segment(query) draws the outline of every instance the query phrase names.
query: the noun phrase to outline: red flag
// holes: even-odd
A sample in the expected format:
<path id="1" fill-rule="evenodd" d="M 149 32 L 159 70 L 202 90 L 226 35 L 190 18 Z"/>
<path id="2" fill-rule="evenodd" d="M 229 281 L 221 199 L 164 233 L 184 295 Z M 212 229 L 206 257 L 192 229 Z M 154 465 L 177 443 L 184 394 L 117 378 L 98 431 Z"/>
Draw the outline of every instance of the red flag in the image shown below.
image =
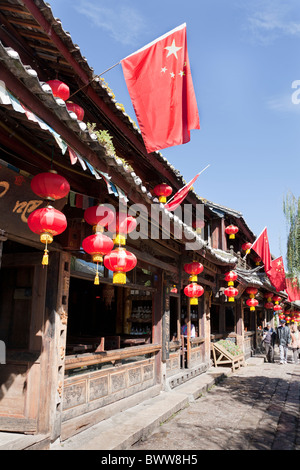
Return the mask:
<path id="1" fill-rule="evenodd" d="M 251 249 L 255 251 L 261 259 L 264 264 L 264 268 L 266 273 L 271 269 L 271 257 L 269 244 L 267 232 L 267 228 L 265 228 L 260 235 L 256 240 L 251 247 Z"/>
<path id="2" fill-rule="evenodd" d="M 276 289 L 277 292 L 282 291 L 286 289 L 286 283 L 284 266 L 283 259 L 284 258 L 280 257 L 276 259 L 271 261 L 271 268 L 267 273 L 267 275 L 271 283 Z"/>
<path id="3" fill-rule="evenodd" d="M 127 87 L 137 118 L 146 148 L 148 153 L 165 148 L 189 142 L 191 129 L 200 129 L 199 117 L 188 57 L 186 33 L 186 24 L 183 24 L 122 60 L 121 63 Z"/>
<path id="4" fill-rule="evenodd" d="M 288 301 L 292 302 L 295 301 L 300 300 L 300 289 L 298 279 L 299 278 L 295 277 L 293 278 L 286 278 L 286 291 L 288 295 Z"/>
<path id="5" fill-rule="evenodd" d="M 164 205 L 164 206 L 167 210 L 172 211 L 176 209 L 183 201 L 186 197 L 190 189 L 200 174 L 199 172 L 193 179 L 176 193 L 172 199 L 172 201 Z"/>

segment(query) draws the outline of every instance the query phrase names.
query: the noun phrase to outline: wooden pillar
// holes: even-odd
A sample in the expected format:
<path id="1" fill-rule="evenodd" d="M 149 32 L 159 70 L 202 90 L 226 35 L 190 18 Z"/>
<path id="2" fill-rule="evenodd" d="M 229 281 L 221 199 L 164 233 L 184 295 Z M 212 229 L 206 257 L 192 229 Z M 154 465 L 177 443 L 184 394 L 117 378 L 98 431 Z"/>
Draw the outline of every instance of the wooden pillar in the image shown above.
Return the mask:
<path id="1" fill-rule="evenodd" d="M 163 274 L 162 270 L 158 270 L 154 284 L 156 290 L 153 296 L 153 312 L 152 333 L 153 343 L 156 343 L 162 345 L 162 327 L 163 305 Z M 161 383 L 162 379 L 161 375 L 162 367 L 162 350 L 156 354 L 155 359 L 155 370 L 156 382 L 157 384 Z"/>
<path id="2" fill-rule="evenodd" d="M 1 268 L 2 255 L 3 249 L 3 242 L 7 240 L 7 237 L 5 235 L 5 231 L 0 229 L 0 270 Z"/>
<path id="3" fill-rule="evenodd" d="M 211 352 L 211 337 L 210 316 L 210 308 L 211 302 L 210 291 L 205 291 L 204 296 L 204 301 L 203 322 L 204 327 L 205 347 L 205 362 L 208 363 L 210 362 Z"/>
<path id="4" fill-rule="evenodd" d="M 63 252 L 51 252 L 49 258 L 49 264 L 47 267 L 47 275 L 44 330 L 43 345 L 43 351 L 41 357 L 41 393 L 40 397 L 41 401 L 39 423 L 39 432 L 50 433 L 51 442 L 55 441 L 61 435 L 61 425 L 63 401 L 64 364 L 65 356 L 68 309 L 69 284 L 70 280 L 70 264 L 71 254 Z"/>
<path id="5" fill-rule="evenodd" d="M 124 307 L 123 326 L 123 330 L 124 334 L 130 334 L 131 328 L 131 323 L 127 320 L 131 317 L 132 305 L 132 301 L 130 297 L 130 288 L 125 288 L 124 286 Z"/>
<path id="6" fill-rule="evenodd" d="M 188 298 L 187 303 L 187 320 L 188 318 L 187 327 L 187 336 L 186 340 L 187 344 L 187 368 L 191 367 L 190 366 L 191 354 L 191 345 L 190 341 L 191 333 L 191 313 L 190 298 Z"/>
<path id="7" fill-rule="evenodd" d="M 168 358 L 169 360 L 169 353 L 170 331 L 170 290 L 169 286 L 165 283 L 163 283 L 163 306 L 162 329 L 162 361 L 165 362 Z"/>

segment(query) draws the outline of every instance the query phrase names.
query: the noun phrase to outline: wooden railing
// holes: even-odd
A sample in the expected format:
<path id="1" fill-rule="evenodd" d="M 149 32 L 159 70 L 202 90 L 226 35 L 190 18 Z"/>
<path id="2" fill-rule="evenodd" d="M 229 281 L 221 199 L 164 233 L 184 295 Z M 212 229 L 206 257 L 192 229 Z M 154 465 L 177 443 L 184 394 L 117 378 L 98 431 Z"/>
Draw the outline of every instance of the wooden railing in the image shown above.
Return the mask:
<path id="1" fill-rule="evenodd" d="M 145 345 L 131 347 L 108 351 L 98 352 L 100 353 L 91 353 L 76 355 L 67 356 L 65 362 L 65 370 L 69 370 L 77 368 L 85 367 L 98 364 L 110 362 L 114 363 L 132 357 L 140 356 L 148 354 L 154 354 L 161 350 L 161 344 L 147 344 Z"/>

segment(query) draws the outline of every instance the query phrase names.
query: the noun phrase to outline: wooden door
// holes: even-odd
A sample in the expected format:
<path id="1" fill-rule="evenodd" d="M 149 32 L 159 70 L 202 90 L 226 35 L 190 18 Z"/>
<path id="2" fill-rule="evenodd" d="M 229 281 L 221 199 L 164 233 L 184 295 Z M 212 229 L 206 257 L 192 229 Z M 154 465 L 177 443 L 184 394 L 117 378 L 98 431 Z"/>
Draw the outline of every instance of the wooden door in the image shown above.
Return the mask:
<path id="1" fill-rule="evenodd" d="M 0 274 L 0 339 L 6 343 L 6 365 L 0 365 L 0 431 L 9 431 L 29 433 L 37 432 L 38 411 L 40 402 L 40 360 L 42 348 L 42 334 L 45 298 L 46 270 L 40 265 L 40 254 L 32 253 L 23 253 L 19 254 L 11 254 L 3 256 Z"/>

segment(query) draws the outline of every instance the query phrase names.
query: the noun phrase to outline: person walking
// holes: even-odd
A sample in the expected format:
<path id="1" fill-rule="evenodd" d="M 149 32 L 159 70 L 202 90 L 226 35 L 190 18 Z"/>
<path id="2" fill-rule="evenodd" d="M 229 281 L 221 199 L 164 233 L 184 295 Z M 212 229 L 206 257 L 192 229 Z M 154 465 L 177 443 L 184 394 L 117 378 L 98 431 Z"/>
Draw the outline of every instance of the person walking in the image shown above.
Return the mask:
<path id="1" fill-rule="evenodd" d="M 265 362 L 275 363 L 274 362 L 274 349 L 276 337 L 276 333 L 272 328 L 270 323 L 267 323 L 266 328 L 264 328 L 263 333 L 263 339 L 262 341 L 265 348 L 266 357 L 265 358 Z"/>
<path id="2" fill-rule="evenodd" d="M 292 324 L 291 325 L 291 340 L 292 338 L 291 345 L 293 357 L 292 358 L 293 363 L 298 363 L 299 347 L 300 335 L 296 324 L 294 323 Z"/>
<path id="3" fill-rule="evenodd" d="M 280 359 L 280 364 L 285 364 L 287 363 L 288 351 L 288 347 L 291 342 L 291 334 L 290 330 L 288 326 L 286 326 L 286 320 L 282 319 L 281 321 L 280 319 L 280 325 L 277 329 L 277 340 L 279 345 Z"/>

